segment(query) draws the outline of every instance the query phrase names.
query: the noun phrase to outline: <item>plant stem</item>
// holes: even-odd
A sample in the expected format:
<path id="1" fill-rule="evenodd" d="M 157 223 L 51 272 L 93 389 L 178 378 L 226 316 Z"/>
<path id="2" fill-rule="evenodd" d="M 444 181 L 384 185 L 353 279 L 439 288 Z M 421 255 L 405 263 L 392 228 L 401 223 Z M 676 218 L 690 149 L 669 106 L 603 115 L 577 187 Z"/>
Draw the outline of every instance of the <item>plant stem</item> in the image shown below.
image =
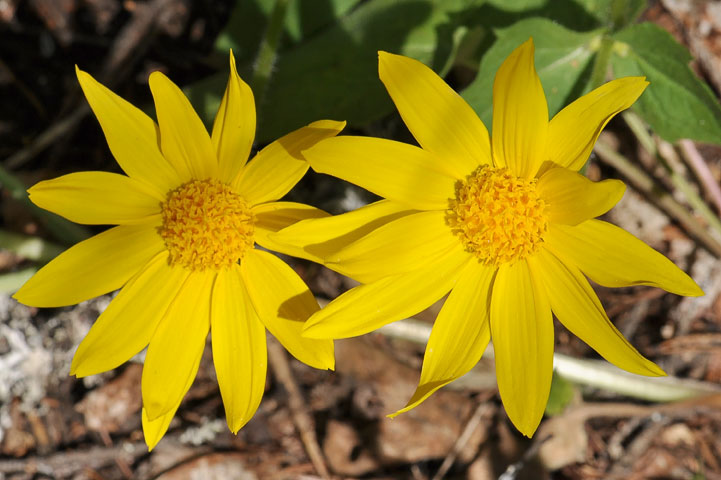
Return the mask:
<path id="1" fill-rule="evenodd" d="M 721 387 L 714 384 L 673 377 L 646 377 L 628 373 L 604 361 L 573 358 L 559 353 L 554 353 L 554 369 L 559 375 L 572 382 L 606 390 L 639 399 L 656 402 L 672 402 L 721 392 Z M 393 338 L 398 338 L 421 344 L 427 343 L 431 330 L 431 324 L 414 319 L 406 319 L 383 326 L 377 332 Z M 484 358 L 493 358 L 494 352 L 490 344 L 484 354 Z"/>
<path id="2" fill-rule="evenodd" d="M 690 166 L 703 186 L 716 207 L 718 213 L 721 214 L 721 188 L 717 182 L 704 159 L 696 147 L 693 141 L 686 139 L 678 141 L 678 146 L 682 156 Z"/>
<path id="3" fill-rule="evenodd" d="M 719 236 L 721 236 L 721 221 L 717 215 L 713 212 L 682 174 L 672 168 L 670 162 L 661 153 L 654 139 L 648 131 L 642 119 L 637 114 L 627 111 L 621 115 L 646 151 L 657 159 L 664 169 L 667 174 L 672 185 L 682 193 L 690 205 L 700 214 L 710 227 L 714 229 Z"/>
<path id="4" fill-rule="evenodd" d="M 721 258 L 721 244 L 680 204 L 667 192 L 658 186 L 654 180 L 625 157 L 617 152 L 600 138 L 593 149 L 602 161 L 618 170 L 638 190 L 646 195 L 668 214 L 682 225 L 714 255 Z"/>
<path id="5" fill-rule="evenodd" d="M 614 40 L 606 35 L 604 34 L 601 39 L 600 47 L 596 53 L 590 80 L 590 88 L 594 89 L 605 83 L 609 64 L 613 48 Z"/>
<path id="6" fill-rule="evenodd" d="M 262 101 L 273 70 L 282 33 L 289 0 L 276 0 L 270 16 L 269 23 L 260 45 L 257 58 L 255 63 L 253 76 L 250 85 L 254 93 L 256 104 L 260 104 Z"/>

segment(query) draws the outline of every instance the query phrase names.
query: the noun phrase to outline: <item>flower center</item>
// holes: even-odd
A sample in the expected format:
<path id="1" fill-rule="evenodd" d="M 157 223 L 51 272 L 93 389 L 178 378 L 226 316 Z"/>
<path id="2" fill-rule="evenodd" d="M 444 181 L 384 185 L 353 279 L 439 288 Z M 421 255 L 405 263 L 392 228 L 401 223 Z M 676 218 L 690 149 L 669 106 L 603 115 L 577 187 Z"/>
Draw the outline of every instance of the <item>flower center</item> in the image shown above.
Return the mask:
<path id="1" fill-rule="evenodd" d="M 196 271 L 201 271 L 211 268 L 216 270 L 229 267 L 239 261 L 247 250 L 253 247 L 254 219 L 250 209 L 242 197 L 232 191 L 230 187 L 217 180 L 192 180 L 170 192 L 161 209 L 162 223 L 159 232 L 169 252 L 170 265 L 178 265 Z"/>
<path id="2" fill-rule="evenodd" d="M 542 243 L 548 222 L 545 210 L 546 204 L 539 196 L 536 190 L 536 181 L 519 178 L 511 174 L 507 168 L 495 168 L 485 165 L 479 167 L 463 181 L 459 182 L 456 188 L 456 198 L 450 200 L 450 206 L 446 218 L 448 225 L 459 238 L 467 251 L 472 252 L 483 264 L 496 267 L 502 264 L 521 260 L 537 251 Z"/>

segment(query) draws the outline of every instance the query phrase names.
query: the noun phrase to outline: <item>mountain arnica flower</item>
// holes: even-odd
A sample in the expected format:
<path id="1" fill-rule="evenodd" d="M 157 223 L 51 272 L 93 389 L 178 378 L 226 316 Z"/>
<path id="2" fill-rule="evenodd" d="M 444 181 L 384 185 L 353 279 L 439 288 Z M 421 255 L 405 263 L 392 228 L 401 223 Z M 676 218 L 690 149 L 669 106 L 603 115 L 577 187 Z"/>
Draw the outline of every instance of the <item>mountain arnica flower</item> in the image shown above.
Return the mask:
<path id="1" fill-rule="evenodd" d="M 30 199 L 37 205 L 78 223 L 118 225 L 70 248 L 38 272 L 13 296 L 22 303 L 39 307 L 56 307 L 74 304 L 123 287 L 97 320 L 77 349 L 70 372 L 80 378 L 115 368 L 148 346 L 142 376 L 142 422 L 147 445 L 151 450 L 165 433 L 181 401 L 195 377 L 210 330 L 214 364 L 230 430 L 235 433 L 256 413 L 265 388 L 267 363 L 266 328 L 295 358 L 318 369 L 334 368 L 333 342 L 300 337 L 303 322 L 320 307 L 306 285 L 285 262 L 255 245 L 289 254 L 304 252 L 276 245 L 267 235 L 302 219 L 327 215 L 323 211 L 301 204 L 275 201 L 292 189 L 309 168 L 299 151 L 336 134 L 345 126 L 343 122 L 319 121 L 291 133 L 268 145 L 247 163 L 255 133 L 256 120 L 253 93 L 238 75 L 231 51 L 229 81 L 210 135 L 180 89 L 159 71 L 149 78 L 159 124 L 79 69 L 77 75 L 83 91 L 102 128 L 112 153 L 126 175 L 102 172 L 81 172 L 38 183 L 29 190 Z"/>
<path id="2" fill-rule="evenodd" d="M 545 96 L 534 66 L 534 44 L 530 39 L 509 55 L 495 75 L 492 137 L 469 105 L 431 70 L 416 60 L 380 51 L 379 74 L 405 123 L 422 148 L 385 139 L 345 136 L 326 139 L 303 153 L 316 171 L 345 179 L 386 199 L 339 217 L 297 223 L 273 237 L 277 241 L 299 240 L 307 252 L 324 257 L 326 265 L 363 283 L 338 297 L 307 321 L 303 334 L 312 338 L 342 338 L 364 334 L 392 322 L 418 313 L 450 292 L 434 324 L 425 352 L 419 386 L 406 406 L 391 417 L 417 406 L 439 388 L 467 373 L 479 360 L 489 342 L 493 340 L 498 388 L 509 418 L 521 433 L 531 437 L 540 423 L 549 394 L 553 365 L 554 335 L 552 311 L 564 326 L 613 364 L 632 373 L 659 377 L 665 373 L 631 346 L 610 321 L 586 277 L 608 288 L 649 284 L 680 295 L 696 296 L 704 294 L 694 281 L 663 256 L 617 226 L 595 219 L 613 207 L 622 197 L 625 187 L 619 180 L 592 182 L 578 172 L 586 161 L 601 130 L 614 115 L 630 106 L 648 86 L 644 78 L 630 77 L 613 80 L 573 102 L 549 121 Z M 329 234 L 355 241 L 340 250 L 328 247 Z"/>

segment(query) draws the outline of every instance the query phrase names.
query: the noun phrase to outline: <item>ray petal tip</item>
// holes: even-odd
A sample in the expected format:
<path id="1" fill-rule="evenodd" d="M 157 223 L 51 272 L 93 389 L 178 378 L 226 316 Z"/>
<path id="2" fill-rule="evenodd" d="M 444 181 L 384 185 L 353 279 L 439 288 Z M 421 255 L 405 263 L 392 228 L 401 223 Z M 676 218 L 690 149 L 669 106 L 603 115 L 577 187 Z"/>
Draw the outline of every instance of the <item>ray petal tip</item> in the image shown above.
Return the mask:
<path id="1" fill-rule="evenodd" d="M 303 338 L 314 339 L 322 339 L 326 338 L 322 335 L 322 329 L 317 322 L 310 324 L 308 320 L 301 331 L 301 335 Z"/>

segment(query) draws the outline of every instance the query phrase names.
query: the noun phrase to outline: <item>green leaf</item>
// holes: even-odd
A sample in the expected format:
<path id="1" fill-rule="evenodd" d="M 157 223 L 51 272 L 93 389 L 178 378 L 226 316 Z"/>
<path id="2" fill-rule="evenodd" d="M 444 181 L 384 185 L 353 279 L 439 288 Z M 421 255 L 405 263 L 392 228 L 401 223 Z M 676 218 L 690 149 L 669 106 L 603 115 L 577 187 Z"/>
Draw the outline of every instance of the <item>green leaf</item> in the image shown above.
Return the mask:
<path id="1" fill-rule="evenodd" d="M 238 63 L 252 62 L 255 58 L 262 37 L 267 27 L 268 18 L 276 0 L 238 0 L 229 20 L 226 26 L 217 38 L 214 47 L 219 56 L 225 59 L 229 49 L 233 49 Z M 286 48 L 300 42 L 304 39 L 332 24 L 358 4 L 362 0 L 295 0 L 289 4 L 285 20 L 284 38 Z"/>
<path id="2" fill-rule="evenodd" d="M 5 294 L 10 294 L 14 293 L 37 272 L 37 268 L 33 267 L 29 267 L 18 271 L 0 274 L 0 293 Z"/>
<path id="3" fill-rule="evenodd" d="M 571 402 L 576 394 L 576 388 L 572 383 L 559 375 L 554 371 L 553 373 L 551 387 L 549 396 L 545 411 L 546 415 L 553 416 L 562 413 Z"/>
<path id="4" fill-rule="evenodd" d="M 692 57 L 686 49 L 675 41 L 668 32 L 651 23 L 643 23 L 628 28 L 614 35 L 615 45 L 611 63 L 615 76 L 646 76 L 650 84 L 638 101 L 634 104 L 634 108 L 654 130 L 658 135 L 671 142 L 684 138 L 713 143 L 721 144 L 721 110 L 717 99 L 708 86 L 693 73 L 688 65 Z"/>
<path id="5" fill-rule="evenodd" d="M 604 23 L 604 19 L 599 18 L 594 11 L 589 9 L 589 0 L 487 0 L 484 4 L 471 9 L 467 9 L 466 16 L 466 25 L 470 27 L 481 25 L 494 29 L 498 29 L 508 27 L 523 19 L 540 17 L 549 19 L 563 26 L 578 31 L 584 31 L 594 29 Z M 609 0 L 599 0 L 605 2 Z"/>
<path id="6" fill-rule="evenodd" d="M 47 263 L 58 255 L 63 252 L 64 248 L 56 244 L 37 237 L 18 234 L 0 229 L 0 249 L 4 249 L 26 259 L 33 260 L 43 263 Z"/>
<path id="7" fill-rule="evenodd" d="M 29 199 L 27 192 L 27 188 L 21 180 L 11 173 L 0 166 L 0 189 L 5 189 L 11 198 L 21 203 L 49 229 L 57 239 L 67 244 L 73 244 L 83 240 L 91 236 L 90 231 L 84 227 L 69 221 L 53 213 L 35 206 Z"/>
<path id="8" fill-rule="evenodd" d="M 318 119 L 347 120 L 350 126 L 360 127 L 393 111 L 393 105 L 377 76 L 377 50 L 385 50 L 413 57 L 429 65 L 437 71 L 443 72 L 449 68 L 452 55 L 460 40 L 460 15 L 455 12 L 459 9 L 478 4 L 482 0 L 368 0 L 298 45 L 280 53 L 264 99 L 257 99 L 258 123 L 256 142 L 265 143 Z M 227 73 L 215 75 L 184 89 L 206 124 L 212 125 L 227 79 Z M 239 69 L 241 75 L 246 81 L 250 80 L 250 64 Z M 242 38 L 252 36 L 246 31 Z"/>
<path id="9" fill-rule="evenodd" d="M 294 49 L 280 55 L 265 98 L 259 106 L 259 130 L 257 139 L 262 142 L 271 140 L 313 121 L 323 118 L 346 120 L 352 126 L 362 126 L 385 115 L 393 110 L 393 105 L 377 75 L 377 51 L 381 49 L 413 57 L 429 65 L 437 71 L 446 69 L 456 38 L 457 25 L 453 23 L 449 9 L 455 3 L 441 0 L 372 0 L 364 3 L 333 26 Z"/>
<path id="10" fill-rule="evenodd" d="M 597 19 L 600 24 L 614 27 L 615 29 L 619 29 L 634 22 L 648 6 L 647 0 L 575 0 L 578 4 L 583 6 L 586 11 Z"/>
<path id="11" fill-rule="evenodd" d="M 520 21 L 510 27 L 496 31 L 497 40 L 483 58 L 478 76 L 461 94 L 475 110 L 488 128 L 492 126 L 492 92 L 495 73 L 508 55 L 529 37 L 533 37 L 535 46 L 535 65 L 543 85 L 549 106 L 549 114 L 553 115 L 569 102 L 579 96 L 587 90 L 592 57 L 602 35 L 602 30 L 581 33 L 569 30 L 545 18 L 533 18 Z"/>

